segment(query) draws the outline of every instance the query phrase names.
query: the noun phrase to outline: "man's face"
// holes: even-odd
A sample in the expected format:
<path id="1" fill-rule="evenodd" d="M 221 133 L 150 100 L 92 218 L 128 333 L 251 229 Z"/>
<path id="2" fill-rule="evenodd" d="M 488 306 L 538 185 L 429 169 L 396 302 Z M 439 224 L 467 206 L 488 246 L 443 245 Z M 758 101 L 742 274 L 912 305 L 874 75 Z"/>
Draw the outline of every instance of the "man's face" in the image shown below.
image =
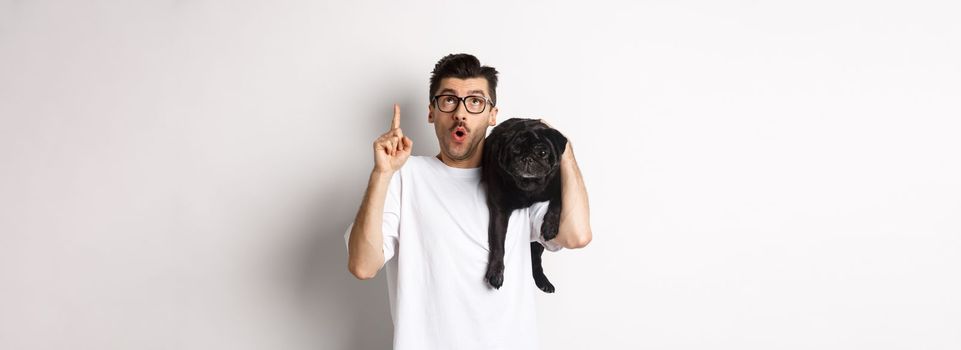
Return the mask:
<path id="1" fill-rule="evenodd" d="M 456 162 L 479 163 L 481 155 L 482 143 L 485 138 L 487 128 L 496 124 L 497 109 L 488 103 L 483 112 L 476 114 L 468 112 L 463 102 L 459 102 L 457 108 L 451 112 L 443 112 L 432 102 L 429 107 L 428 122 L 434 124 L 442 155 L 448 159 Z M 437 90 L 433 95 L 454 95 L 458 97 L 479 96 L 483 98 L 490 99 L 487 80 L 482 77 L 464 79 L 454 78 L 446 78 L 442 79 Z"/>

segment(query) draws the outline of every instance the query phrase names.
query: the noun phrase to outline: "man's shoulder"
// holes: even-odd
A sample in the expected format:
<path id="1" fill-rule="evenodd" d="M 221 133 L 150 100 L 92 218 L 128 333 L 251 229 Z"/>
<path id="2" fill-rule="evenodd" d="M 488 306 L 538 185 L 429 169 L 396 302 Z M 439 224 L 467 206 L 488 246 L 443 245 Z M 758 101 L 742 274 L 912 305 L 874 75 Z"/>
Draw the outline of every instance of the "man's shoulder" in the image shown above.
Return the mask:
<path id="1" fill-rule="evenodd" d="M 400 181 L 405 178 L 411 178 L 424 176 L 424 174 L 429 172 L 425 170 L 430 167 L 430 165 L 426 156 L 417 156 L 411 155 L 394 175 L 398 181 Z"/>
<path id="2" fill-rule="evenodd" d="M 421 171 L 425 169 L 430 168 L 433 156 L 417 156 L 411 155 L 405 163 L 402 168 L 411 171 Z"/>
<path id="3" fill-rule="evenodd" d="M 419 162 L 425 162 L 431 158 L 431 156 L 415 155 L 411 155 L 408 160 L 409 161 L 414 160 L 412 161 Z"/>

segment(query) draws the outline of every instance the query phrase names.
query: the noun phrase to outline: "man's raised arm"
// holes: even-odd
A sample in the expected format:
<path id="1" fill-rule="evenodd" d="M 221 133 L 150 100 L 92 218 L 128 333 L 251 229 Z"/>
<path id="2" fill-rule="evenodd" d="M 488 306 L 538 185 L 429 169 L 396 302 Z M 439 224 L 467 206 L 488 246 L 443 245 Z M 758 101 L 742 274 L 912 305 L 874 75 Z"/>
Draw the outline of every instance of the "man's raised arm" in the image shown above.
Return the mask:
<path id="1" fill-rule="evenodd" d="M 376 139 L 373 143 L 375 162 L 362 203 L 351 229 L 348 245 L 349 258 L 348 269 L 358 279 L 372 279 L 384 264 L 383 222 L 384 208 L 388 187 L 393 174 L 401 168 L 411 154 L 412 142 L 410 138 L 404 136 L 400 128 L 400 115 L 399 106 L 395 104 L 393 117 L 390 130 Z"/>

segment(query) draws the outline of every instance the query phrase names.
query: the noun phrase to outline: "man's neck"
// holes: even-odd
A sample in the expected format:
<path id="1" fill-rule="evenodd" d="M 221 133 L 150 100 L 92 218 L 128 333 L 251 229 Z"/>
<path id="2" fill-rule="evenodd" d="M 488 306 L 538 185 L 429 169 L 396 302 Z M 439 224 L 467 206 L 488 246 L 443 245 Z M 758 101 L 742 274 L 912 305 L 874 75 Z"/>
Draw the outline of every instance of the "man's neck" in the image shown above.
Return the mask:
<path id="1" fill-rule="evenodd" d="M 443 155 L 443 151 L 434 156 L 447 166 L 457 168 L 476 168 L 480 167 L 480 157 L 473 157 L 470 159 L 462 160 L 458 161 L 449 159 Z"/>

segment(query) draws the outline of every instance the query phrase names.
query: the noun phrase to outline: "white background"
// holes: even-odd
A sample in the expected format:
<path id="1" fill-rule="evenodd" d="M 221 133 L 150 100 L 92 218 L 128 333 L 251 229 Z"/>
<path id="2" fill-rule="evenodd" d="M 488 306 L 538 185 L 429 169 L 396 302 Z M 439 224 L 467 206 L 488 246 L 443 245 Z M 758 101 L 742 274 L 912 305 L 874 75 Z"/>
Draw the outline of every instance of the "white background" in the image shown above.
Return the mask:
<path id="1" fill-rule="evenodd" d="M 493 2 L 153 1 L 0 1 L 0 349 L 389 349 L 392 333 L 383 271 L 373 281 L 358 281 L 347 272 L 343 233 L 357 211 L 373 163 L 371 141 L 389 127 L 392 102 L 402 105 L 402 126 L 420 156 L 437 154 L 437 140 L 426 118 L 429 73 L 439 57 L 465 51 L 500 70 L 499 117 L 541 117 L 570 137 L 589 191 L 594 239 L 586 249 L 547 253 L 544 266 L 559 292 L 537 295 L 544 348 L 564 349 L 961 349 L 961 39 L 961 6 L 951 1 L 642 2 L 622 3 Z"/>

